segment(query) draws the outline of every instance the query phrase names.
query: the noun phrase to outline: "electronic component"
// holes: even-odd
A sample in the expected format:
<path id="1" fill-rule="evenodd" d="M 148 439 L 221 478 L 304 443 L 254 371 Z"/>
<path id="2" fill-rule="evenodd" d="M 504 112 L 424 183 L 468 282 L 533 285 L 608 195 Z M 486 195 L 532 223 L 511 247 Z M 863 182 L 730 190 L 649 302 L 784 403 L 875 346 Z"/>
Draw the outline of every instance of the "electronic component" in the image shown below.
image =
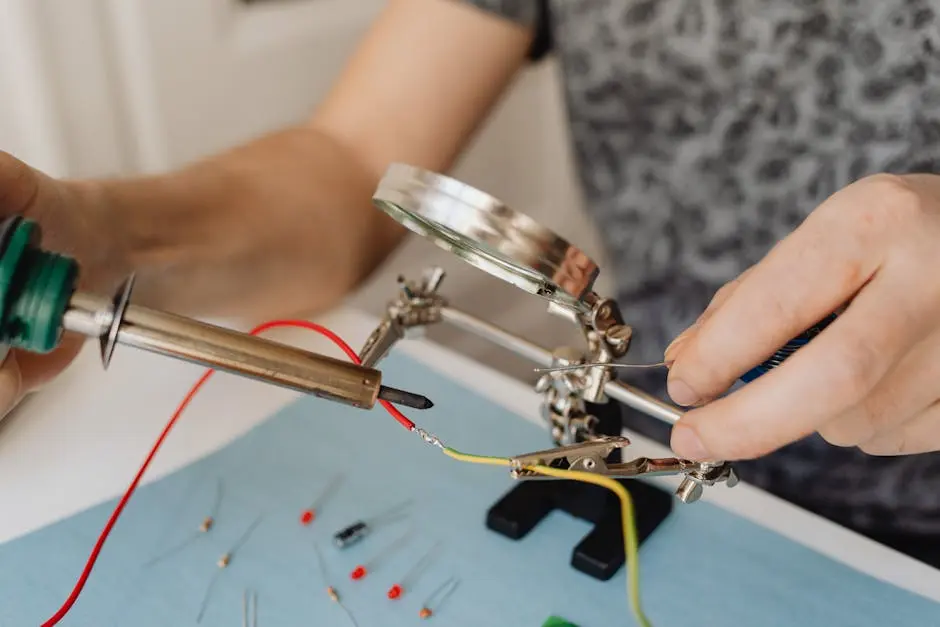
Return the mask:
<path id="1" fill-rule="evenodd" d="M 419 613 L 420 619 L 428 619 L 438 612 L 448 597 L 458 588 L 460 581 L 455 577 L 450 577 L 441 584 L 438 588 L 433 591 L 421 606 Z"/>
<path id="2" fill-rule="evenodd" d="M 314 543 L 314 549 L 322 576 L 323 584 L 326 588 L 326 592 L 329 599 L 343 610 L 353 627 L 358 627 L 358 623 L 348 608 L 343 604 L 337 591 L 330 583 L 330 578 L 329 578 L 324 560 L 318 544 Z"/>
<path id="3" fill-rule="evenodd" d="M 388 544 L 371 559 L 363 564 L 358 565 L 350 572 L 350 579 L 357 581 L 364 579 L 369 574 L 375 570 L 378 566 L 390 556 L 405 546 L 412 530 L 408 530 L 394 541 Z"/>
<path id="4" fill-rule="evenodd" d="M 145 563 L 143 567 L 148 568 L 165 559 L 181 551 L 198 538 L 207 533 L 213 528 L 221 504 L 223 493 L 223 485 L 220 478 L 216 484 L 216 493 L 214 503 L 209 515 L 204 518 L 196 532 L 191 535 L 186 539 L 171 549 Z"/>
<path id="5" fill-rule="evenodd" d="M 343 479 L 341 475 L 335 475 L 325 489 L 309 508 L 305 509 L 301 514 L 300 521 L 302 525 L 310 525 L 315 519 L 319 509 L 336 490 Z"/>
<path id="6" fill-rule="evenodd" d="M 5 351 L 14 348 L 36 353 L 47 353 L 57 347 L 65 330 L 100 339 L 102 363 L 107 368 L 118 343 L 273 384 L 362 408 L 372 408 L 379 399 L 424 410 L 432 405 L 426 397 L 381 385 L 380 371 L 192 319 L 130 304 L 133 276 L 124 283 L 112 299 L 75 290 L 80 269 L 74 259 L 37 248 L 42 237 L 37 223 L 13 216 L 0 224 L 0 302 L 4 304 L 0 321 L 0 341 Z"/>
<path id="7" fill-rule="evenodd" d="M 216 563 L 218 569 L 214 574 L 207 587 L 197 617 L 197 623 L 201 623 L 203 617 L 208 605 L 212 592 L 219 577 L 222 571 L 226 569 L 230 564 L 232 559 L 236 553 L 250 537 L 261 521 L 263 517 L 259 516 L 243 533 L 230 549 L 219 558 Z"/>
<path id="8" fill-rule="evenodd" d="M 436 542 L 424 554 L 406 573 L 399 581 L 393 584 L 387 592 L 387 597 L 391 600 L 396 600 L 402 597 L 411 588 L 425 568 L 430 564 L 431 560 L 440 544 Z"/>
<path id="9" fill-rule="evenodd" d="M 243 591 L 242 610 L 243 616 L 242 621 L 243 627 L 257 627 L 257 592 L 248 590 Z"/>
<path id="10" fill-rule="evenodd" d="M 367 521 L 361 520 L 354 522 L 335 533 L 333 539 L 334 545 L 340 548 L 346 548 L 359 542 L 372 532 L 373 528 L 378 524 L 384 522 L 388 522 L 402 518 L 406 515 L 405 509 L 411 504 L 410 500 L 397 505 Z"/>

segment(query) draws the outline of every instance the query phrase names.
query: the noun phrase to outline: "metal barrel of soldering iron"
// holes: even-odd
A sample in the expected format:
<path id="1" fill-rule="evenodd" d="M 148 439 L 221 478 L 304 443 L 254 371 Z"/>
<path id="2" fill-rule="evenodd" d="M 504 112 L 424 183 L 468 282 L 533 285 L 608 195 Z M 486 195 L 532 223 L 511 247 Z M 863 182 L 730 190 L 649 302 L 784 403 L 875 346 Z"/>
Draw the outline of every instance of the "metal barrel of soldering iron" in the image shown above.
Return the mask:
<path id="1" fill-rule="evenodd" d="M 113 300 L 75 290 L 79 269 L 74 259 L 40 249 L 40 229 L 32 222 L 15 216 L 0 224 L 0 344 L 35 353 L 48 353 L 58 346 L 63 332 L 69 331 L 100 339 L 103 366 L 109 365 L 116 344 L 122 344 L 362 408 L 371 408 L 379 398 L 419 408 L 431 406 L 426 398 L 382 385 L 380 371 L 184 317 L 130 304 L 133 279 L 126 281 Z"/>
<path id="2" fill-rule="evenodd" d="M 833 313 L 788 342 L 766 360 L 743 375 L 740 379 L 745 383 L 751 382 L 782 364 L 787 359 L 808 343 L 828 326 L 837 318 L 837 314 Z"/>

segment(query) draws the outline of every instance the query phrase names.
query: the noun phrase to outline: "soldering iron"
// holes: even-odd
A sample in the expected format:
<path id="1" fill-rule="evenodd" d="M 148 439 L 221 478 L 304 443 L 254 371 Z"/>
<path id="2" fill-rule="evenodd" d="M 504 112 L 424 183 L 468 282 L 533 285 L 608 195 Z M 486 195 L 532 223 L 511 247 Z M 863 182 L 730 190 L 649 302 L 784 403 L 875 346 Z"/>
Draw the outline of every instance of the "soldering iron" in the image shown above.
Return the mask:
<path id="1" fill-rule="evenodd" d="M 102 364 L 107 368 L 118 343 L 243 376 L 361 408 L 371 409 L 379 399 L 417 409 L 428 409 L 432 404 L 426 397 L 382 385 L 382 375 L 380 371 L 181 316 L 132 304 L 133 276 L 124 282 L 112 299 L 76 290 L 79 265 L 73 258 L 41 249 L 41 231 L 37 223 L 18 217 L 10 217 L 0 224 L 0 341 L 2 354 L 12 348 L 35 353 L 48 353 L 58 346 L 65 330 L 100 340 Z"/>

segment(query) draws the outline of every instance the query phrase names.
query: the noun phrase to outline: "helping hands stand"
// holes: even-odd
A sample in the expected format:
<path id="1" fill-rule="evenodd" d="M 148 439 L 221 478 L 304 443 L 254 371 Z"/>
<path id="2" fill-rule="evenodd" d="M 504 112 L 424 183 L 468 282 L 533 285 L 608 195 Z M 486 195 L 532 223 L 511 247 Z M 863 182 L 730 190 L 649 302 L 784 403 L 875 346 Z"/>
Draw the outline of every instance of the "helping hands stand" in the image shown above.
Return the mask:
<path id="1" fill-rule="evenodd" d="M 625 322 L 616 301 L 600 296 L 592 289 L 600 270 L 595 262 L 581 250 L 527 216 L 513 210 L 494 197 L 450 177 L 405 164 L 391 164 L 373 196 L 373 203 L 400 224 L 477 268 L 547 301 L 549 313 L 567 318 L 580 329 L 586 343 L 581 349 L 564 347 L 551 351 L 449 306 L 439 291 L 445 273 L 439 268 L 428 269 L 421 281 L 413 282 L 400 277 L 398 298 L 390 304 L 383 321 L 368 339 L 361 354 L 365 366 L 375 365 L 405 333 L 443 320 L 515 352 L 550 370 L 535 386 L 543 396 L 543 412 L 558 448 L 540 453 L 537 461 L 565 468 L 570 460 L 566 446 L 595 438 L 595 419 L 585 404 L 604 404 L 612 397 L 626 405 L 674 425 L 684 412 L 614 378 L 615 360 L 627 355 L 633 331 Z M 625 478 L 667 474 L 683 475 L 677 494 L 685 503 L 700 499 L 704 487 L 720 482 L 733 485 L 738 481 L 730 465 L 724 462 L 698 462 L 671 458 L 660 460 L 641 459 L 614 467 L 580 465 L 580 469 Z M 602 442 L 595 442 L 590 453 L 595 459 Z M 630 443 L 623 437 L 618 446 L 622 448 Z M 582 446 L 578 449 L 582 455 L 590 451 Z"/>
<path id="2" fill-rule="evenodd" d="M 630 406 L 652 407 L 654 416 L 679 417 L 682 413 L 614 378 L 613 368 L 593 365 L 582 368 L 549 371 L 537 380 L 535 391 L 542 395 L 541 413 L 556 448 L 514 457 L 511 477 L 518 479 L 547 479 L 540 475 L 525 472 L 522 467 L 537 463 L 576 470 L 585 470 L 627 479 L 664 475 L 683 476 L 675 495 L 688 504 L 702 497 L 703 487 L 723 482 L 733 487 L 737 480 L 732 468 L 726 463 L 708 464 L 675 458 L 638 458 L 622 463 L 622 452 L 630 443 L 622 434 L 621 405 L 608 402 L 611 396 L 627 399 Z M 448 322 L 547 367 L 607 363 L 626 354 L 632 331 L 622 320 L 617 303 L 598 299 L 589 317 L 573 316 L 551 307 L 580 326 L 585 340 L 584 348 L 564 347 L 551 351 L 449 306 L 439 291 L 445 275 L 440 268 L 429 268 L 419 282 L 399 278 L 398 296 L 388 306 L 384 317 L 365 343 L 359 355 L 364 366 L 373 367 L 402 339 L 421 336 L 429 325 Z M 514 540 L 521 539 L 556 508 L 595 525 L 572 551 L 572 567 L 596 579 L 607 580 L 624 564 L 621 512 L 618 502 L 609 492 L 596 486 L 570 481 L 528 481 L 509 490 L 487 511 L 486 524 L 491 529 Z M 627 486 L 636 504 L 638 540 L 644 541 L 672 510 L 672 498 L 660 489 L 643 482 L 631 482 Z"/>
<path id="3" fill-rule="evenodd" d="M 418 282 L 399 277 L 399 292 L 359 354 L 364 366 L 374 367 L 400 339 L 421 333 L 428 325 L 446 322 L 528 358 L 547 372 L 535 384 L 535 391 L 542 395 L 542 414 L 556 448 L 513 457 L 510 474 L 517 479 L 536 479 L 525 467 L 534 464 L 598 473 L 623 480 L 662 475 L 682 476 L 675 495 L 688 504 L 702 497 L 704 487 L 720 483 L 734 486 L 738 478 L 726 462 L 705 463 L 675 458 L 653 459 L 643 457 L 622 463 L 622 451 L 630 442 L 623 436 L 619 405 L 609 403 L 610 398 L 673 425 L 682 417 L 682 411 L 616 379 L 614 362 L 627 354 L 633 332 L 614 300 L 600 297 L 592 288 L 600 269 L 586 254 L 523 214 L 514 211 L 497 199 L 452 178 L 407 165 L 392 164 L 373 195 L 374 204 L 405 227 L 483 271 L 547 300 L 549 313 L 562 316 L 578 326 L 585 341 L 583 346 L 546 349 L 496 326 L 451 307 L 439 291 L 445 274 L 441 268 L 430 268 Z M 552 510 L 559 509 L 594 523 L 594 530 L 574 549 L 572 566 L 598 579 L 609 579 L 623 564 L 620 511 L 603 491 L 571 481 L 537 482 L 518 485 L 489 509 L 487 526 L 514 539 L 521 538 Z M 630 482 L 635 501 L 639 497 L 637 528 L 640 541 L 671 511 L 671 497 L 643 482 Z"/>

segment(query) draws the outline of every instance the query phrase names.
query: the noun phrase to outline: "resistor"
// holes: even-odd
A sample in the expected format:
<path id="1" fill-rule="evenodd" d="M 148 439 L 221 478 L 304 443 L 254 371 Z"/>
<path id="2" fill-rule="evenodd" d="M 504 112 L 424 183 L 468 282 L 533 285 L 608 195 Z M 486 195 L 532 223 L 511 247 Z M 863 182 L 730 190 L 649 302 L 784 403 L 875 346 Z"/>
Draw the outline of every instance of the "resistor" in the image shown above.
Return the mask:
<path id="1" fill-rule="evenodd" d="M 215 521 L 215 516 L 217 516 L 220 508 L 223 496 L 223 485 L 222 480 L 220 477 L 216 482 L 216 491 L 214 503 L 209 515 L 204 518 L 199 528 L 200 532 L 206 533 L 213 528 Z"/>
<path id="2" fill-rule="evenodd" d="M 434 613 L 433 607 L 439 609 L 447 598 L 456 590 L 459 584 L 459 580 L 455 577 L 450 577 L 435 590 L 422 605 L 418 614 L 419 618 L 423 619 L 427 619 L 432 617 Z"/>
<path id="3" fill-rule="evenodd" d="M 329 584 L 329 578 L 324 560 L 318 544 L 314 543 L 313 547 L 315 552 L 323 580 L 326 590 L 327 595 L 331 601 L 335 603 L 346 615 L 353 627 L 358 627 L 358 623 L 350 611 L 341 601 L 339 594 L 333 586 Z"/>
<path id="4" fill-rule="evenodd" d="M 207 533 L 214 527 L 215 517 L 218 513 L 221 504 L 222 494 L 222 483 L 220 478 L 217 482 L 216 496 L 214 504 L 210 514 L 205 517 L 197 529 L 192 535 L 163 554 L 152 559 L 144 564 L 145 568 L 151 566 L 183 550 L 191 543 L 195 541 L 202 535 Z"/>
<path id="5" fill-rule="evenodd" d="M 219 569 L 212 577 L 207 587 L 198 613 L 196 622 L 201 623 L 212 592 L 221 573 L 230 563 L 232 558 L 240 549 L 260 523 L 263 516 L 258 516 L 231 548 L 219 558 L 216 564 Z"/>

